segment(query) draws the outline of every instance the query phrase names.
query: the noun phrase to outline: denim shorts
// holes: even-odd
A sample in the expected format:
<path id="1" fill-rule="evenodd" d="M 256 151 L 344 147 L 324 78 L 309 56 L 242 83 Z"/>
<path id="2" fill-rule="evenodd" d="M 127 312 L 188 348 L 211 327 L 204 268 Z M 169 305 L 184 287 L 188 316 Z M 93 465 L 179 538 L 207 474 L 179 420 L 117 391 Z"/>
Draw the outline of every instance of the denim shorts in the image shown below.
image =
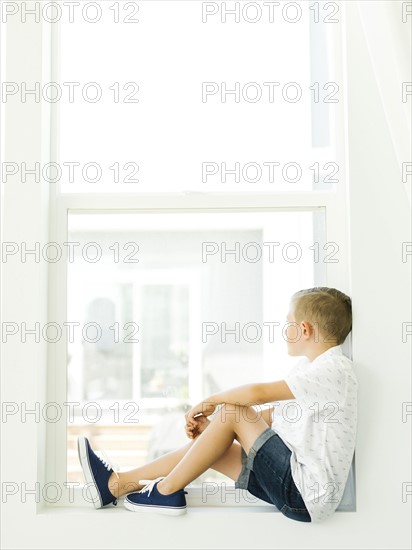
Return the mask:
<path id="1" fill-rule="evenodd" d="M 303 522 L 311 522 L 311 518 L 300 493 L 297 488 L 292 478 L 290 464 L 291 451 L 275 431 L 269 427 L 257 437 L 248 454 L 241 448 L 242 462 L 242 470 L 235 484 L 235 488 L 246 489 L 253 495 L 264 501 L 275 505 L 282 514 L 291 519 Z"/>

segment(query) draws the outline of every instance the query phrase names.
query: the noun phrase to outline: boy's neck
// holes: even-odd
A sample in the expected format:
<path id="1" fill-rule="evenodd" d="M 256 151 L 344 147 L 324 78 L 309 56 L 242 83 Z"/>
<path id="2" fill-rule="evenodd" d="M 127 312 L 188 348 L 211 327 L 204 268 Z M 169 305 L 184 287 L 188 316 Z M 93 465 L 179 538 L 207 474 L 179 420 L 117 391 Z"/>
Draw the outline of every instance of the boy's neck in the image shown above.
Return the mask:
<path id="1" fill-rule="evenodd" d="M 312 362 L 315 359 L 329 349 L 338 345 L 336 344 L 325 344 L 317 343 L 319 344 L 315 344 L 306 351 L 304 355 Z"/>

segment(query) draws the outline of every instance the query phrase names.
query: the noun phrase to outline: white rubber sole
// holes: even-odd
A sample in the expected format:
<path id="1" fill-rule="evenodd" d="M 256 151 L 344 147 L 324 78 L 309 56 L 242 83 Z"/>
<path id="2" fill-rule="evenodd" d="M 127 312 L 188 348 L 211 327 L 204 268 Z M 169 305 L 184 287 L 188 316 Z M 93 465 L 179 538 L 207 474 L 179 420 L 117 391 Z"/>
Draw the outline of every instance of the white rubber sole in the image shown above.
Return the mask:
<path id="1" fill-rule="evenodd" d="M 83 436 L 78 436 L 78 452 L 79 458 L 83 471 L 84 476 L 87 483 L 87 487 L 89 495 L 93 502 L 95 509 L 99 509 L 102 508 L 102 501 L 93 476 L 89 463 L 86 442 L 86 438 Z"/>
<path id="2" fill-rule="evenodd" d="M 140 505 L 132 504 L 129 501 L 128 503 L 127 498 L 124 501 L 124 507 L 133 512 L 142 513 L 156 513 L 166 515 L 177 516 L 186 514 L 187 510 L 187 507 L 182 508 L 178 508 L 160 507 Z"/>

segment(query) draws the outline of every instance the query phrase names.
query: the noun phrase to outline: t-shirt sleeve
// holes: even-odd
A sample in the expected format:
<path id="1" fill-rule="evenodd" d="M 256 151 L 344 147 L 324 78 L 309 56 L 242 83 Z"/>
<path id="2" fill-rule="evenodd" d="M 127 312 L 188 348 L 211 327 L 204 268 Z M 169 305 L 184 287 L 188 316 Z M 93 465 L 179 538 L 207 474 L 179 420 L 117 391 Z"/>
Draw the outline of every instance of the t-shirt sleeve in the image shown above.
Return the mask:
<path id="1" fill-rule="evenodd" d="M 329 403 L 334 403 L 339 404 L 345 399 L 346 391 L 346 373 L 343 367 L 336 361 L 327 361 L 312 367 L 309 365 L 304 365 L 299 369 L 292 372 L 284 378 L 285 381 L 298 402 L 306 408 L 311 408 L 317 405 L 322 408 Z"/>

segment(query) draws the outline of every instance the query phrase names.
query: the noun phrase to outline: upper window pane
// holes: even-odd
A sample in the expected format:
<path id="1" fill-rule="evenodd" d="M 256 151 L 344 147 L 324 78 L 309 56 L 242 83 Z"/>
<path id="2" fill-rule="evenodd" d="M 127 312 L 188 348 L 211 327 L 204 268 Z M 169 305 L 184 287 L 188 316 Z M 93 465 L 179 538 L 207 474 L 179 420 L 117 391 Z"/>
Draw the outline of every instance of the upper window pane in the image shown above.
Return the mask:
<path id="1" fill-rule="evenodd" d="M 317 3 L 319 14 L 310 8 L 310 3 L 282 3 L 270 3 L 157 1 L 153 2 L 99 2 L 85 12 L 74 10 L 73 23 L 63 9 L 59 68 L 62 97 L 59 103 L 59 156 L 61 188 L 63 192 L 81 191 L 176 192 L 188 190 L 207 192 L 302 191 L 333 188 L 340 175 L 335 149 L 335 119 L 342 97 L 335 73 L 334 51 L 341 13 L 330 14 L 335 3 Z M 207 7 L 215 6 L 217 13 L 206 13 Z M 325 22 L 326 16 L 339 22 Z"/>

